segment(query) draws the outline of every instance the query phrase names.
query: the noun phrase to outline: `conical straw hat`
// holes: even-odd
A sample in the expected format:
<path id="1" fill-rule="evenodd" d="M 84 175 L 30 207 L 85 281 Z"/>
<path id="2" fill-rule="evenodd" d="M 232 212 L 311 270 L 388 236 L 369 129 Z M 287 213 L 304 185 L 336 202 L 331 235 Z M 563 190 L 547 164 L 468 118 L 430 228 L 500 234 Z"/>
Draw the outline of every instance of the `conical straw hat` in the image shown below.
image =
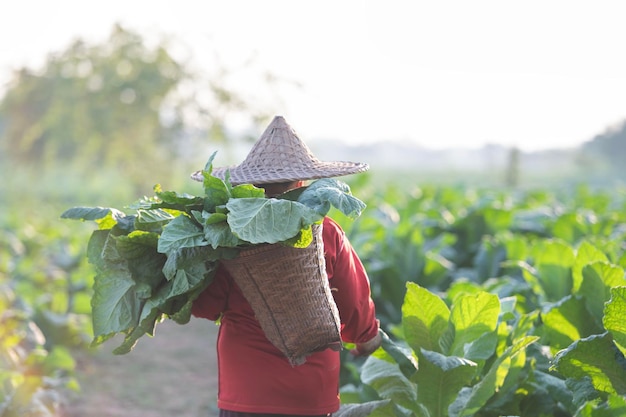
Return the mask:
<path id="1" fill-rule="evenodd" d="M 230 170 L 230 180 L 233 185 L 244 184 L 263 184 L 336 177 L 363 172 L 369 169 L 368 164 L 355 162 L 339 161 L 319 161 L 282 116 L 276 116 L 253 147 L 243 162 L 237 166 L 213 168 L 212 175 L 225 179 L 226 170 Z M 198 171 L 191 175 L 194 180 L 203 181 L 202 171 Z"/>

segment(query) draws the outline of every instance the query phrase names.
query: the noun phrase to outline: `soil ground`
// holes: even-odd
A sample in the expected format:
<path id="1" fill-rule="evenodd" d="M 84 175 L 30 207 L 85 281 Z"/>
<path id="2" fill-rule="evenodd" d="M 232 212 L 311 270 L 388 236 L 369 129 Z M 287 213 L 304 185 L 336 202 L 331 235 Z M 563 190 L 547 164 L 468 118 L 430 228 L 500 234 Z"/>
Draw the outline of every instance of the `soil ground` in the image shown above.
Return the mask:
<path id="1" fill-rule="evenodd" d="M 190 322 L 182 326 L 168 319 L 157 325 L 154 338 L 144 335 L 130 354 L 114 355 L 112 351 L 122 339 L 111 339 L 96 349 L 76 354 L 77 362 L 76 377 L 81 387 L 80 393 L 71 394 L 65 407 L 63 417 L 213 417 L 217 416 L 216 400 L 217 386 L 217 374 L 215 342 L 218 327 L 211 321 L 192 318 Z"/>

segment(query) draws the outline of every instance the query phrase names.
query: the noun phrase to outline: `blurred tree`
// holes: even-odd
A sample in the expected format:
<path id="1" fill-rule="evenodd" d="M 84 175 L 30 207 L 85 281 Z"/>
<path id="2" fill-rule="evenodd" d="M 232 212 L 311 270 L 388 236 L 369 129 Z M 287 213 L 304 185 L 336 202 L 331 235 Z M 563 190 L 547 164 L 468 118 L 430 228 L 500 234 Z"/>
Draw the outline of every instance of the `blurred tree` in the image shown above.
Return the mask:
<path id="1" fill-rule="evenodd" d="M 0 117 L 3 127 L 1 136 L 2 151 L 17 163 L 35 165 L 42 168 L 59 163 L 96 169 L 105 165 L 114 165 L 131 176 L 148 167 L 157 165 L 167 154 L 167 148 L 181 132 L 182 127 L 180 110 L 174 103 L 166 121 L 161 118 L 161 110 L 168 96 L 188 75 L 183 67 L 170 56 L 162 44 L 151 50 L 146 48 L 141 37 L 116 25 L 107 43 L 90 47 L 81 41 L 76 41 L 62 54 L 49 56 L 44 69 L 39 74 L 24 68 L 16 74 L 0 104 Z"/>
<path id="2" fill-rule="evenodd" d="M 626 175 L 626 166 L 624 162 L 626 159 L 626 121 L 612 128 L 606 130 L 604 133 L 597 135 L 591 140 L 582 146 L 582 153 L 586 155 L 587 159 L 592 158 L 600 158 L 608 163 L 608 164 L 614 172 Z"/>
<path id="3" fill-rule="evenodd" d="M 163 41 L 152 48 L 147 47 L 142 36 L 115 25 L 107 42 L 91 46 L 78 39 L 64 51 L 49 56 L 42 70 L 36 71 L 24 68 L 16 72 L 0 102 L 0 152 L 5 158 L 22 167 L 29 166 L 41 172 L 56 165 L 88 173 L 112 167 L 123 174 L 125 179 L 138 185 L 145 181 L 147 172 L 153 179 L 168 172 L 179 157 L 188 157 L 194 141 L 189 136 L 207 136 L 210 141 L 228 142 L 227 116 L 237 112 L 254 125 L 266 120 L 268 116 L 251 108 L 246 101 L 224 82 L 228 71 L 222 68 L 207 81 L 192 74 L 187 67 L 174 59 Z M 204 101 L 199 99 L 198 90 L 205 94 Z M 188 121 L 192 119 L 197 122 L 192 126 Z"/>

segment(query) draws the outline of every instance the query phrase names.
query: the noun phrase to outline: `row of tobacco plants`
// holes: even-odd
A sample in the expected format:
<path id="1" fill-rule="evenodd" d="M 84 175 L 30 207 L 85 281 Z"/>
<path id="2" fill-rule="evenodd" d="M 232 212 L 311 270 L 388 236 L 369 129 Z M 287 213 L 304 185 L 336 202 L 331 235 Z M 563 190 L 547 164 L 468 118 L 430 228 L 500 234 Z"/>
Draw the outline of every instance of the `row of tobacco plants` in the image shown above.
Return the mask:
<path id="1" fill-rule="evenodd" d="M 76 365 L 72 355 L 73 350 L 85 348 L 90 339 L 91 330 L 90 305 L 91 283 L 88 277 L 93 275 L 80 247 L 84 241 L 84 235 L 77 232 L 81 227 L 71 229 L 60 223 L 58 217 L 50 214 L 53 209 L 51 205 L 37 204 L 32 206 L 21 201 L 18 206 L 11 206 L 8 200 L 0 202 L 2 216 L 0 218 L 0 417 L 57 416 L 70 392 L 80 390 L 74 374 Z"/>
<path id="2" fill-rule="evenodd" d="M 94 201 L 103 196 L 118 201 L 126 201 L 132 193 L 131 185 L 122 181 L 117 171 L 101 170 L 96 178 L 86 182 L 84 177 L 75 174 L 65 166 L 53 169 L 31 171 L 28 167 L 12 166 L 3 159 L 0 163 L 0 225 L 0 417 L 50 417 L 60 415 L 69 397 L 80 394 L 74 353 L 88 347 L 93 337 L 91 305 L 94 270 L 86 258 L 85 243 L 94 228 L 91 224 L 68 223 L 59 217 L 72 201 Z"/>
<path id="3" fill-rule="evenodd" d="M 370 274 L 373 294 L 384 331 L 384 346 L 359 366 L 345 366 L 342 374 L 345 384 L 342 389 L 343 411 L 348 415 L 438 417 L 486 416 L 626 416 L 626 280 L 625 275 L 626 201 L 624 191 L 592 191 L 584 187 L 556 192 L 473 190 L 451 187 L 416 187 L 412 189 L 387 189 L 384 194 L 363 195 L 369 206 L 356 223 L 344 223 Z"/>
<path id="4" fill-rule="evenodd" d="M 626 414 L 626 294 L 624 240 L 626 233 L 626 195 L 618 191 L 591 191 L 582 187 L 569 192 L 486 190 L 449 186 L 373 187 L 363 175 L 363 183 L 351 183 L 352 193 L 368 205 L 356 221 L 336 211 L 330 213 L 343 225 L 369 272 L 373 295 L 384 332 L 384 347 L 366 360 L 351 359 L 346 352 L 342 370 L 342 411 L 351 415 L 396 416 L 609 416 Z M 77 389 L 71 350 L 85 346 L 93 339 L 90 304 L 94 272 L 86 260 L 85 245 L 94 227 L 59 219 L 66 206 L 53 207 L 31 204 L 33 214 L 22 205 L 4 211 L 0 226 L 0 417 L 56 415 L 66 389 Z"/>

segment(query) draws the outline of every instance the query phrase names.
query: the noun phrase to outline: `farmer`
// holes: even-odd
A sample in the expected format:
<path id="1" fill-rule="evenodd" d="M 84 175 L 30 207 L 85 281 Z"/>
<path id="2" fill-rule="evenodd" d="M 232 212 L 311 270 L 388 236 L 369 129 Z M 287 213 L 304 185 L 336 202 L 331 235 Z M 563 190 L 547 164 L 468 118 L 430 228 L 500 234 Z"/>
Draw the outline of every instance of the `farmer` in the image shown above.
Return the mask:
<path id="1" fill-rule="evenodd" d="M 261 414 L 266 416 L 311 415 L 327 416 L 339 409 L 339 386 L 340 356 L 337 350 L 327 349 L 309 355 L 303 364 L 295 366 L 266 338 L 249 303 L 224 267 L 220 266 L 213 281 L 194 303 L 192 311 L 193 316 L 221 321 L 217 340 L 219 389 L 217 403 L 221 417 L 240 417 Z M 334 177 L 362 172 L 369 168 L 367 164 L 348 162 L 324 162 L 317 159 L 281 116 L 276 116 L 241 164 L 234 167 L 213 169 L 212 175 L 223 178 L 229 169 L 231 184 L 253 184 L 265 189 L 266 195 L 271 197 L 304 185 L 306 180 Z M 356 347 L 351 353 L 358 356 L 369 355 L 380 346 L 379 323 L 375 316 L 375 308 L 370 295 L 369 280 L 362 264 L 340 226 L 327 216 L 323 222 L 323 240 L 326 271 L 341 321 L 341 337 L 344 342 L 354 343 Z M 191 176 L 198 181 L 204 180 L 200 171 Z"/>

